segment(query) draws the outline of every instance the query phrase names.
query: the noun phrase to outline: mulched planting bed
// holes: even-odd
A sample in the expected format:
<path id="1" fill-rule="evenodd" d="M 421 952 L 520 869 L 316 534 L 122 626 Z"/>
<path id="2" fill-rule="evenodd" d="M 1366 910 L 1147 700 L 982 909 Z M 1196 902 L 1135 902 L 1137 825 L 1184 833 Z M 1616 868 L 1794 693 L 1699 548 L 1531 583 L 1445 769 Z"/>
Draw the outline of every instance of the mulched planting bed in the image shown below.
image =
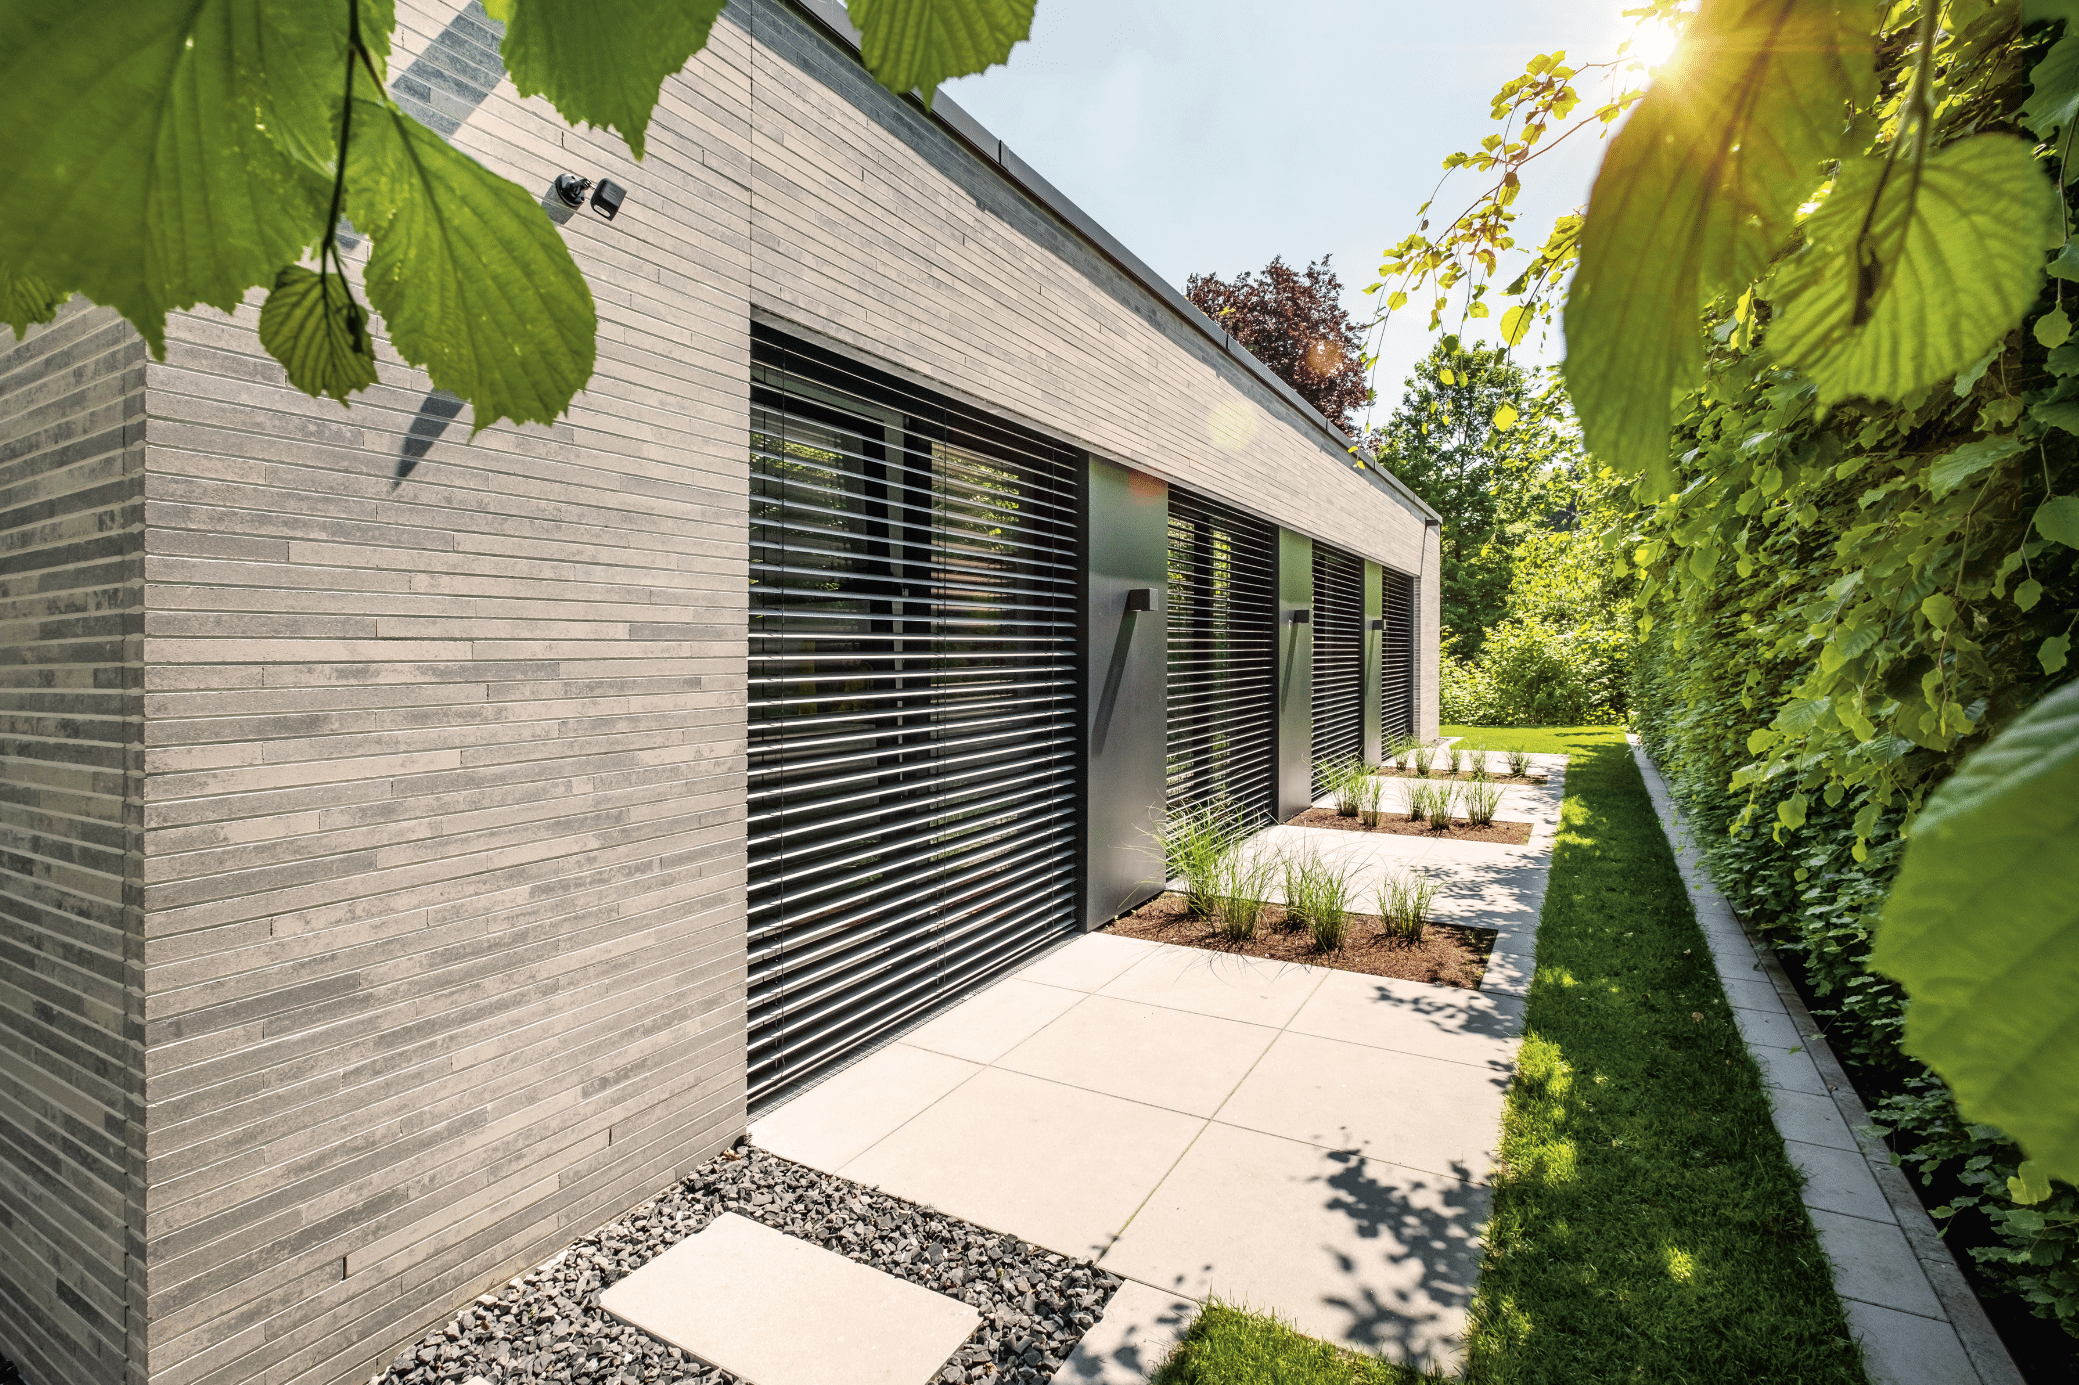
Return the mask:
<path id="1" fill-rule="evenodd" d="M 1217 933 L 1213 919 L 1189 916 L 1182 895 L 1168 892 L 1108 926 L 1107 931 L 1126 936 L 1217 951 L 1471 989 L 1479 988 L 1496 934 L 1490 930 L 1439 923 L 1428 924 L 1423 939 L 1411 943 L 1379 934 L 1380 919 L 1368 914 L 1350 914 L 1345 946 L 1334 952 L 1318 952 L 1306 929 L 1286 926 L 1283 908 L 1268 904 L 1254 939 L 1236 944 Z"/>
<path id="2" fill-rule="evenodd" d="M 1464 818 L 1454 819 L 1448 829 L 1434 829 L 1425 821 L 1410 820 L 1400 813 L 1390 812 L 1382 814 L 1376 827 L 1367 827 L 1361 818 L 1340 815 L 1331 809 L 1308 809 L 1290 820 L 1287 825 L 1307 827 L 1484 842 L 1521 846 L 1530 840 L 1531 823 L 1500 820 L 1487 825 L 1474 825 Z"/>
<path id="3" fill-rule="evenodd" d="M 1468 771 L 1452 773 L 1440 764 L 1427 776 L 1418 775 L 1411 769 L 1404 770 L 1390 766 L 1377 768 L 1373 772 L 1380 777 L 1395 778 L 1423 778 L 1439 781 L 1470 781 L 1480 777 Z M 1549 783 L 1549 777 L 1541 775 L 1519 776 L 1497 774 L 1490 774 L 1484 777 L 1490 782 L 1507 785 L 1522 785 L 1541 786 Z"/>
<path id="4" fill-rule="evenodd" d="M 695 1361 L 599 1308 L 601 1291 L 725 1212 L 734 1212 L 977 1308 L 983 1323 L 932 1384 L 988 1381 L 1035 1385 L 1050 1379 L 1122 1281 L 1100 1269 L 741 1144 L 701 1166 L 682 1182 L 577 1242 L 551 1261 L 465 1307 L 454 1320 L 402 1351 L 369 1385 L 460 1385 L 474 1377 L 498 1385 L 548 1381 L 561 1385 L 740 1385 L 738 1377 Z"/>

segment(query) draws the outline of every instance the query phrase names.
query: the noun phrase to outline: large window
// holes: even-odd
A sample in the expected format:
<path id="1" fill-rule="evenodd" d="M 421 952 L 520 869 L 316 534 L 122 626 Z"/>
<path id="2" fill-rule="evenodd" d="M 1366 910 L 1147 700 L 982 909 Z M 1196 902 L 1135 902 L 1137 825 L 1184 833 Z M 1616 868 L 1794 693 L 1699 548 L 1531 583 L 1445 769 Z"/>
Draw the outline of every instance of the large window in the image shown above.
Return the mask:
<path id="1" fill-rule="evenodd" d="M 1169 579 L 1167 631 L 1167 803 L 1171 811 L 1225 802 L 1246 814 L 1272 819 L 1276 812 L 1277 532 L 1268 522 L 1172 486 L 1169 503 Z"/>

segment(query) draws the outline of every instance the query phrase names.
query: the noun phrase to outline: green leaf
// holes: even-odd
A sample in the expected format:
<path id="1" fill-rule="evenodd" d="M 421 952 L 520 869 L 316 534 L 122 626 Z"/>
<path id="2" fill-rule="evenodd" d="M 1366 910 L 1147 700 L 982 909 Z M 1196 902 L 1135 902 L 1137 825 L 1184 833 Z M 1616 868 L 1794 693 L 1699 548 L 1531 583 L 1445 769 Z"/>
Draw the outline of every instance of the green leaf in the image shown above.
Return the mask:
<path id="1" fill-rule="evenodd" d="M 2042 582 L 2030 577 L 2016 587 L 2013 598 L 2018 608 L 2024 612 L 2031 610 L 2040 601 L 2043 591 Z"/>
<path id="2" fill-rule="evenodd" d="M 589 289 L 555 227 L 531 194 L 483 168 L 403 113 L 373 100 L 357 101 L 348 170 L 348 214 L 375 241 L 366 272 L 367 293 L 402 358 L 426 369 L 434 385 L 466 398 L 474 407 L 473 432 L 503 418 L 547 423 L 559 416 L 592 373 L 597 315 Z"/>
<path id="3" fill-rule="evenodd" d="M 1924 598 L 1920 605 L 1921 612 L 1930 623 L 1938 630 L 1946 629 L 1955 619 L 1957 610 L 1953 600 L 1946 594 L 1937 592 Z"/>
<path id="4" fill-rule="evenodd" d="M 2079 242 L 2068 241 L 2059 255 L 2052 260 L 2047 268 L 2048 275 L 2068 280 L 2079 280 Z"/>
<path id="5" fill-rule="evenodd" d="M 2042 252 L 2062 240 L 2062 212 L 2027 142 L 2008 135 L 1979 135 L 1948 146 L 1930 157 L 1916 182 L 1904 158 L 1886 179 L 1884 160 L 1874 157 L 1845 164 L 1831 194 L 1806 223 L 1807 247 L 1781 266 L 1772 346 L 1781 362 L 1804 371 L 1816 383 L 1821 404 L 1856 395 L 1895 400 L 1965 369 L 2015 327 L 2036 298 L 2042 282 Z M 1856 261 L 1858 236 L 1875 201 L 1861 272 Z"/>
<path id="6" fill-rule="evenodd" d="M 2028 1205 L 2042 1202 L 2048 1198 L 2051 1190 L 2048 1179 L 2043 1173 L 2040 1164 L 2032 1160 L 2025 1160 L 2018 1166 L 2017 1175 L 2008 1177 L 2006 1184 L 2011 1200 L 2019 1204 Z"/>
<path id="7" fill-rule="evenodd" d="M 2013 1137 L 2048 1176 L 2079 1182 L 2079 1054 L 2079 893 L 2070 888 L 2070 848 L 2079 826 L 2079 684 L 2053 692 L 1972 757 L 1931 795 L 1916 824 L 1875 939 L 1869 965 L 1901 982 L 1908 993 L 1904 1047 L 1934 1068 L 1953 1090 L 1965 1119 L 1996 1125 Z"/>
<path id="8" fill-rule="evenodd" d="M 1703 0 L 1674 54 L 1609 146 L 1591 194 L 1565 311 L 1566 381 L 1590 451 L 1621 474 L 1647 473 L 1653 494 L 1666 493 L 1670 398 L 1696 378 L 1704 361 L 1696 314 L 1712 298 L 1757 280 L 1793 228 L 1796 211 L 1818 184 L 1821 163 L 1849 153 L 1850 131 L 1842 110 L 1874 94 L 1868 18 L 1829 0 Z"/>
<path id="9" fill-rule="evenodd" d="M 1514 427 L 1518 419 L 1518 412 L 1512 405 L 1503 404 L 1496 410 L 1491 420 L 1492 427 L 1498 431 L 1508 431 Z"/>
<path id="10" fill-rule="evenodd" d="M 376 383 L 376 362 L 363 311 L 350 300 L 345 283 L 333 272 L 320 273 L 293 264 L 282 271 L 261 310 L 257 332 L 264 348 L 286 367 L 290 382 L 313 397 L 329 395 L 345 405 L 349 394 Z"/>
<path id="11" fill-rule="evenodd" d="M 2079 399 L 2044 400 L 2032 406 L 2029 411 L 2030 417 L 2048 426 L 2056 427 L 2066 432 L 2079 433 Z"/>
<path id="12" fill-rule="evenodd" d="M 2046 639 L 2038 650 L 2038 659 L 2046 674 L 2054 674 L 2063 670 L 2067 662 L 2071 644 L 2070 635 L 2061 634 Z"/>
<path id="13" fill-rule="evenodd" d="M 2064 344 L 2071 336 L 2071 321 L 2061 307 L 2056 307 L 2038 319 L 2032 332 L 2038 342 L 2045 347 L 2053 349 Z"/>
<path id="14" fill-rule="evenodd" d="M 13 214 L 0 219 L 0 262 L 117 308 L 162 355 L 164 314 L 201 302 L 229 311 L 322 235 L 346 40 L 344 7 L 255 0 L 117 0 L 84 6 L 65 0 L 17 0 L 0 7 L 0 147 L 8 151 Z M 388 4 L 364 5 L 388 29 Z"/>
<path id="15" fill-rule="evenodd" d="M 53 291 L 40 277 L 16 275 L 0 264 L 0 321 L 11 325 L 18 341 L 22 338 L 30 324 L 52 321 L 65 296 Z"/>
<path id="16" fill-rule="evenodd" d="M 2072 548 L 2079 548 L 2079 496 L 2058 496 L 2046 501 L 2036 511 L 2033 521 L 2035 529 L 2046 538 Z"/>
<path id="17" fill-rule="evenodd" d="M 848 14 L 861 33 L 861 58 L 881 84 L 897 92 L 918 91 L 928 107 L 939 83 L 978 72 L 1007 60 L 1012 47 L 1029 36 L 1035 0 L 847 0 Z"/>
<path id="18" fill-rule="evenodd" d="M 2032 93 L 2019 110 L 2020 123 L 2045 141 L 2079 112 L 2079 36 L 2068 36 L 2061 39 L 2029 73 Z"/>
<path id="19" fill-rule="evenodd" d="M 1973 475 L 2021 452 L 2024 446 L 2020 439 L 2011 435 L 1997 435 L 1963 445 L 1936 459 L 1930 468 L 1929 481 L 1932 492 L 1939 497 L 1954 490 Z"/>
<path id="20" fill-rule="evenodd" d="M 603 5 L 594 0 L 506 0 L 510 15 L 501 50 L 507 70 L 521 96 L 544 95 L 568 121 L 618 131 L 637 160 L 645 153 L 644 136 L 663 83 L 708 42 L 709 33 L 726 0 L 620 0 Z"/>
<path id="21" fill-rule="evenodd" d="M 1785 826 L 1796 828 L 1802 827 L 1806 821 L 1809 802 L 1807 796 L 1802 793 L 1794 793 L 1777 805 L 1777 815 L 1780 822 Z"/>
<path id="22" fill-rule="evenodd" d="M 1510 346 L 1518 345 L 1527 334 L 1534 322 L 1534 309 L 1526 305 L 1518 305 L 1505 310 L 1500 320 L 1499 330 L 1503 341 Z"/>

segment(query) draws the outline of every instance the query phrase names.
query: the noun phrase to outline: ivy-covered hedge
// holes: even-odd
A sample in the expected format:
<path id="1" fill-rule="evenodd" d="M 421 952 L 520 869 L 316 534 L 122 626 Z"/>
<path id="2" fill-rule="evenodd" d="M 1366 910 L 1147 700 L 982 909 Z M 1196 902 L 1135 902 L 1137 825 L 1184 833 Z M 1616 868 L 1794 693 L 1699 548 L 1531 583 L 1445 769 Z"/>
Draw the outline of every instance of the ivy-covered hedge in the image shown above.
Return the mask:
<path id="1" fill-rule="evenodd" d="M 1881 1090 L 1874 1110 L 1910 1171 L 1959 1179 L 1965 1190 L 1934 1212 L 1979 1222 L 1993 1243 L 1973 1250 L 1984 1278 L 2079 1337 L 2079 1192 L 2058 1183 L 2049 1201 L 2023 1206 L 2007 1195 L 2021 1155 L 1996 1129 L 1963 1123 L 1941 1082 L 1899 1050 L 1904 998 L 1897 986 L 1863 967 L 1914 809 L 1968 752 L 2073 672 L 2066 654 L 2079 595 L 2074 549 L 2047 536 L 2038 520 L 2047 499 L 2079 492 L 2079 446 L 2058 403 L 2079 389 L 2079 346 L 2046 349 L 2034 332 L 2017 332 L 1980 370 L 1897 407 L 1815 409 L 1810 384 L 1771 363 L 1764 348 L 1720 331 L 1709 384 L 1682 407 L 1676 494 L 1634 516 L 1632 531 L 1609 536 L 1640 581 L 1645 639 L 1634 668 L 1633 722 L 1714 847 L 1713 872 L 1740 913 L 1801 966 L 1832 1044 Z"/>

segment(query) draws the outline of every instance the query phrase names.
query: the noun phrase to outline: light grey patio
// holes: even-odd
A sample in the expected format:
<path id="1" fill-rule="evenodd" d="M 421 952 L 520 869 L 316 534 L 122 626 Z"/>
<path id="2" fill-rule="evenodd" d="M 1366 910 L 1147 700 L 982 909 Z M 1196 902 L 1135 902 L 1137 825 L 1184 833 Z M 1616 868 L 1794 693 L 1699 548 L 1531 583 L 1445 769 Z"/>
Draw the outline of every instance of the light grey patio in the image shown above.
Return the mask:
<path id="1" fill-rule="evenodd" d="M 752 1123 L 751 1138 L 764 1149 L 1101 1265 L 1128 1280 L 1059 1379 L 1139 1380 L 1208 1295 L 1282 1313 L 1305 1332 L 1398 1359 L 1450 1365 L 1459 1360 L 1507 1086 L 1513 1068 L 1564 764 L 1551 756 L 1549 786 L 1512 792 L 1500 815 L 1534 825 L 1525 847 L 1279 826 L 1258 835 L 1251 850 L 1312 850 L 1349 868 L 1364 898 L 1384 871 L 1420 866 L 1440 883 L 1436 918 L 1499 930 L 1486 988 L 1476 991 L 1261 960 L 1098 933 L 1073 940 Z"/>

